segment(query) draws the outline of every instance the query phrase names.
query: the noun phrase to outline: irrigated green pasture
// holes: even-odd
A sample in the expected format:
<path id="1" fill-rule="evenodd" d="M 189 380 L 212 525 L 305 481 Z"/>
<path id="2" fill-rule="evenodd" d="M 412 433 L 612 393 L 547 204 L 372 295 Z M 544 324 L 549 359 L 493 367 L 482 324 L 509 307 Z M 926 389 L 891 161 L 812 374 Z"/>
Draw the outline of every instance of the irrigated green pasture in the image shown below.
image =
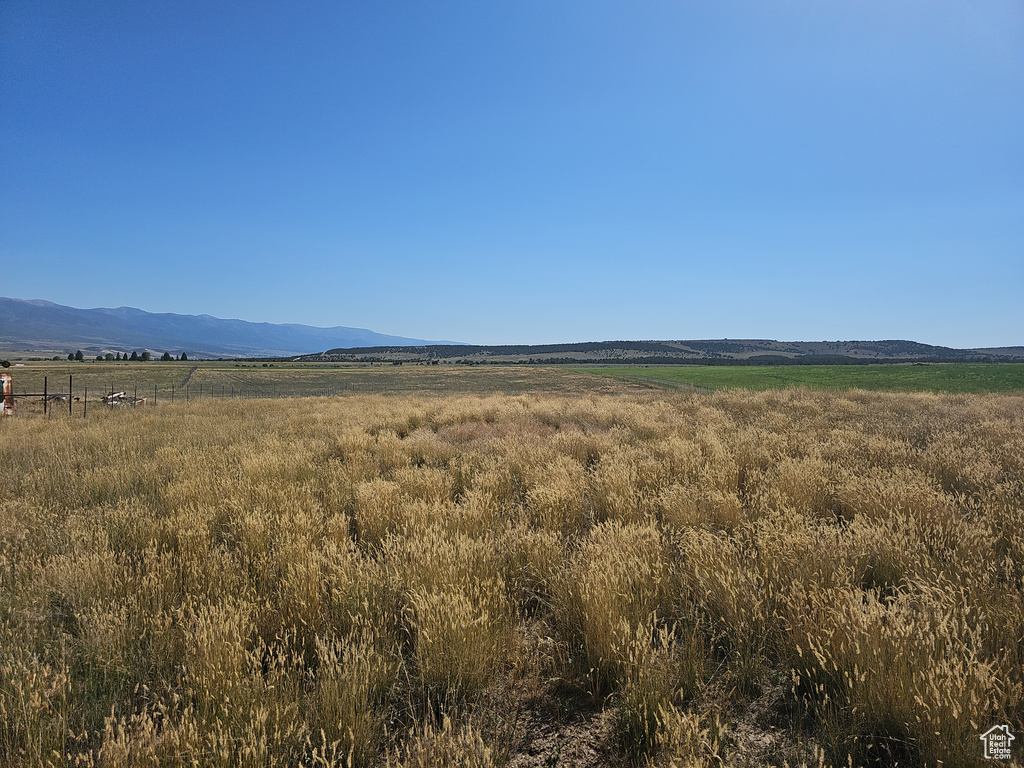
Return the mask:
<path id="1" fill-rule="evenodd" d="M 578 370 L 621 379 L 634 379 L 667 385 L 686 384 L 716 389 L 733 388 L 761 391 L 797 386 L 803 386 L 815 389 L 861 389 L 874 391 L 976 393 L 1024 391 L 1024 364 L 913 364 L 905 365 L 881 364 L 877 365 L 702 366 L 649 367 L 643 366 L 586 368 Z"/>

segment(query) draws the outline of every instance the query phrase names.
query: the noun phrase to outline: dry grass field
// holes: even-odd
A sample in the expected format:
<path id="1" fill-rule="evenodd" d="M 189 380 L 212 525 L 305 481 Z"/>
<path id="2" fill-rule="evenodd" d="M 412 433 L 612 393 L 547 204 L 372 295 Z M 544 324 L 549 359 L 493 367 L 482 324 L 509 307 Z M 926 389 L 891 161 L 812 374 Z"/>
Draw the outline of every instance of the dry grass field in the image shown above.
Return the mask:
<path id="1" fill-rule="evenodd" d="M 473 394 L 560 394 L 637 392 L 645 388 L 641 382 L 596 375 L 588 372 L 553 366 L 440 366 L 297 363 L 240 363 L 224 361 L 123 363 L 106 362 L 30 361 L 12 369 L 17 393 L 42 393 L 46 383 L 48 393 L 66 393 L 70 384 L 74 395 L 82 399 L 87 393 L 91 408 L 107 392 L 118 391 L 147 399 L 147 405 L 211 399 L 222 400 L 241 398 L 271 399 L 361 394 L 408 394 L 438 396 Z M 41 399 L 18 399 L 17 407 L 23 411 L 42 413 Z M 81 400 L 73 407 L 74 416 L 82 416 Z"/>
<path id="2" fill-rule="evenodd" d="M 1024 397 L 1008 396 L 785 391 L 696 395 L 664 391 L 558 394 L 367 395 L 281 400 L 212 400 L 45 420 L 27 412 L 0 423 L 0 766 L 539 766 L 982 765 L 981 732 L 1005 722 L 1024 744 Z"/>

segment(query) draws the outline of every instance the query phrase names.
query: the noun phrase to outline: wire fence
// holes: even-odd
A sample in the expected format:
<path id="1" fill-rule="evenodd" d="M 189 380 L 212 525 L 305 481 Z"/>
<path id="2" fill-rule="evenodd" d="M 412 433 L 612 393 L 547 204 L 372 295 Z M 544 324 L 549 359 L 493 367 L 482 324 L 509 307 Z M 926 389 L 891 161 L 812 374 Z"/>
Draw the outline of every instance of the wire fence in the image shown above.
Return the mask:
<path id="1" fill-rule="evenodd" d="M 507 386 L 510 382 L 490 382 L 496 386 L 471 390 L 462 379 L 445 378 L 440 387 L 421 380 L 403 382 L 386 378 L 358 379 L 332 382 L 326 385 L 322 382 L 283 381 L 275 383 L 265 381 L 248 383 L 243 381 L 191 381 L 199 366 L 193 366 L 180 381 L 164 382 L 131 382 L 126 386 L 114 380 L 99 388 L 95 376 L 84 384 L 76 384 L 73 374 L 57 385 L 58 377 L 43 377 L 41 391 L 5 391 L 6 413 L 41 413 L 49 417 L 65 414 L 74 417 L 87 417 L 90 409 L 147 407 L 207 400 L 274 399 L 313 397 L 326 398 L 349 394 L 380 394 L 401 393 L 414 394 L 499 393 L 514 394 L 523 391 L 565 391 L 556 383 L 541 387 L 529 386 L 538 382 L 518 382 L 514 388 Z M 715 389 L 682 382 L 646 376 L 613 377 L 647 387 L 678 390 L 702 394 L 713 394 Z"/>
<path id="2" fill-rule="evenodd" d="M 363 391 L 363 387 L 355 387 L 345 384 L 329 387 L 275 386 L 250 386 L 216 383 L 204 383 L 192 384 L 188 381 L 194 369 L 179 384 L 134 384 L 122 388 L 113 383 L 102 390 L 85 386 L 76 387 L 73 378 L 69 377 L 66 390 L 52 388 L 48 377 L 44 377 L 42 390 L 38 392 L 5 391 L 6 413 L 12 414 L 18 411 L 39 412 L 48 417 L 64 414 L 71 416 L 87 417 L 90 407 L 124 408 L 149 407 L 165 404 L 184 403 L 204 400 L 277 399 L 307 397 L 332 397 L 347 393 Z"/>

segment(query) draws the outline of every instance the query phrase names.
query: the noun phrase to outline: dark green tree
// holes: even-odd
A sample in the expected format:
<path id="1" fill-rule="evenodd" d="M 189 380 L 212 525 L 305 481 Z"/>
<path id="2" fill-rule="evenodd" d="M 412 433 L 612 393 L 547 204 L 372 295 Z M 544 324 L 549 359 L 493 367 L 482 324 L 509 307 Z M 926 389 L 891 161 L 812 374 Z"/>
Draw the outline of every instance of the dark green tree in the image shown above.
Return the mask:
<path id="1" fill-rule="evenodd" d="M 75 357 L 74 353 L 69 353 L 67 357 L 68 361 L 72 361 L 76 358 Z"/>
<path id="2" fill-rule="evenodd" d="M 173 358 L 168 352 L 164 352 L 161 358 L 160 357 L 161 361 L 171 361 L 174 359 Z"/>
<path id="3" fill-rule="evenodd" d="M 140 356 L 140 360 L 147 362 L 151 360 L 151 355 L 148 350 L 144 350 Z"/>
<path id="4" fill-rule="evenodd" d="M 181 361 L 187 361 L 188 359 L 186 352 L 182 352 L 180 358 Z"/>
<path id="5" fill-rule="evenodd" d="M 82 361 L 84 360 L 84 356 L 82 350 L 78 350 L 74 355 L 74 359 L 77 361 Z"/>
<path id="6" fill-rule="evenodd" d="M 133 350 L 130 357 L 130 361 L 136 361 L 138 360 L 138 356 L 137 352 Z"/>

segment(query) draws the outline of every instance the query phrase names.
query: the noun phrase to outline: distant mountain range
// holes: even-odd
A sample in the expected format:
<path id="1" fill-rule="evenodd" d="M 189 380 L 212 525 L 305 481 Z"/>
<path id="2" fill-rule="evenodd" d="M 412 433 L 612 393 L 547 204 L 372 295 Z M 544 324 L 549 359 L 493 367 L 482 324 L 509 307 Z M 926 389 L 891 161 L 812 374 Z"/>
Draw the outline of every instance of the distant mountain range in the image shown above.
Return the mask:
<path id="1" fill-rule="evenodd" d="M 616 363 L 660 365 L 673 364 L 718 365 L 841 364 L 916 362 L 1024 362 L 1024 347 L 957 349 L 902 340 L 793 342 L 750 339 L 721 339 L 716 340 L 662 341 L 613 341 L 550 345 L 511 345 L 503 346 L 445 345 L 333 349 L 319 354 L 302 356 L 296 359 L 307 361 L 368 362 L 438 362 L 472 365 L 493 363 L 586 364 Z"/>
<path id="2" fill-rule="evenodd" d="M 79 350 L 88 355 L 148 350 L 155 352 L 187 353 L 190 358 L 249 357 L 287 357 L 333 348 L 380 346 L 430 345 L 431 341 L 380 334 L 366 329 L 346 327 L 320 328 L 306 325 L 259 323 L 213 317 L 147 312 L 132 307 L 85 309 L 72 308 L 46 301 L 0 298 L 0 350 L 12 352 L 65 354 Z"/>
<path id="3" fill-rule="evenodd" d="M 221 319 L 205 315 L 155 314 L 132 308 L 75 309 L 46 301 L 0 298 L 0 349 L 7 353 L 65 354 L 79 350 L 89 356 L 111 352 L 187 353 L 189 358 L 275 357 L 307 361 L 452 363 L 468 365 L 502 363 L 763 365 L 892 362 L 1024 362 L 1024 347 L 957 349 L 902 340 L 791 342 L 751 339 L 656 341 L 613 341 L 544 345 L 477 346 L 384 335 L 365 329 L 345 327 L 321 328 L 295 324 L 273 324 Z"/>

